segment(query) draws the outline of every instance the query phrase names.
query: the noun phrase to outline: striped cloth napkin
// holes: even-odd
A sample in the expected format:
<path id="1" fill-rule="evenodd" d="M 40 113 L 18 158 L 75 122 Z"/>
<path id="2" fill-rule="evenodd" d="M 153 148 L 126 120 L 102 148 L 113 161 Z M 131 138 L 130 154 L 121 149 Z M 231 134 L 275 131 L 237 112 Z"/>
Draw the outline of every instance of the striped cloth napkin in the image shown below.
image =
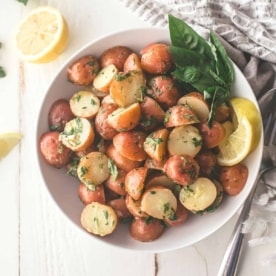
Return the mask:
<path id="1" fill-rule="evenodd" d="M 209 30 L 216 32 L 220 37 L 230 57 L 236 64 L 244 74 L 256 95 L 257 98 L 261 97 L 266 91 L 276 86 L 276 0 L 194 0 L 120 0 L 123 4 L 144 20 L 156 26 L 167 26 L 168 22 L 168 14 L 172 14 L 177 17 L 182 19 L 204 37 L 207 38 L 209 34 Z M 271 230 L 271 225 L 276 230 L 276 220 L 275 216 L 276 208 L 276 200 L 271 204 L 267 204 L 269 198 L 275 198 L 276 194 L 276 190 L 265 190 L 257 193 L 249 218 L 244 224 L 243 232 L 248 234 L 248 242 L 249 246 L 254 246 L 269 242 L 276 242 L 276 232 Z M 263 262 L 268 263 L 276 262 L 276 252 L 269 256 L 264 256 Z"/>

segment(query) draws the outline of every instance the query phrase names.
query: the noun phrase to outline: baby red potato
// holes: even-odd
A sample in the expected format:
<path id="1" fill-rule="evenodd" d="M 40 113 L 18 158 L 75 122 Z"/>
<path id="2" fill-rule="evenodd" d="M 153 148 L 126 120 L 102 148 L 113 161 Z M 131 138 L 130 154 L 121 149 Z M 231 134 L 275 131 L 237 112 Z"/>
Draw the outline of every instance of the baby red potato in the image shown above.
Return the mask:
<path id="1" fill-rule="evenodd" d="M 137 200 L 134 200 L 131 196 L 127 194 L 125 197 L 126 206 L 134 218 L 145 218 L 149 216 L 146 213 L 141 210 L 141 199 Z"/>
<path id="2" fill-rule="evenodd" d="M 198 163 L 200 167 L 200 174 L 202 174 L 204 176 L 210 176 L 215 169 L 217 164 L 217 159 L 215 153 L 213 152 L 209 149 L 204 149 L 198 153 L 195 158 Z"/>
<path id="3" fill-rule="evenodd" d="M 125 61 L 132 52 L 133 54 L 133 50 L 125 46 L 118 45 L 110 48 L 104 51 L 100 57 L 100 62 L 101 68 L 103 68 L 111 64 L 113 64 L 119 71 L 123 71 Z"/>
<path id="4" fill-rule="evenodd" d="M 179 90 L 175 84 L 173 79 L 169 76 L 160 75 L 158 76 L 152 77 L 149 82 L 149 86 L 152 90 L 148 90 L 148 94 L 156 100 L 162 107 L 166 108 L 174 106 L 177 102 L 180 96 L 180 94 Z"/>
<path id="5" fill-rule="evenodd" d="M 194 111 L 187 105 L 174 105 L 167 110 L 165 114 L 164 123 L 167 128 L 172 127 L 195 124 L 195 123 L 199 123 L 199 120 L 196 115 Z"/>
<path id="6" fill-rule="evenodd" d="M 151 187 L 158 186 L 162 186 L 169 189 L 173 189 L 174 185 L 175 187 L 175 182 L 172 181 L 167 175 L 160 171 L 154 171 L 150 173 L 150 174 L 147 178 L 145 185 L 145 189 L 147 189 Z"/>
<path id="7" fill-rule="evenodd" d="M 117 194 L 122 196 L 126 195 L 125 184 L 125 180 L 126 172 L 120 169 L 118 169 L 118 173 L 116 177 L 115 177 L 112 175 L 111 174 L 105 183 L 105 187 L 106 187 L 110 190 Z"/>
<path id="8" fill-rule="evenodd" d="M 203 95 L 199 92 L 191 92 L 183 96 L 178 100 L 177 104 L 180 105 L 188 105 L 194 112 L 197 117 L 200 121 L 205 121 L 208 119 L 209 115 L 209 107 L 207 103 L 204 99 Z"/>
<path id="9" fill-rule="evenodd" d="M 168 129 L 163 128 L 155 131 L 149 134 L 146 139 L 144 143 L 144 149 L 147 154 L 153 159 L 159 161 L 165 160 L 165 159 L 167 155 L 167 144 L 169 133 Z"/>
<path id="10" fill-rule="evenodd" d="M 140 104 L 142 116 L 140 124 L 142 128 L 148 131 L 155 129 L 156 127 L 162 123 L 163 123 L 165 117 L 165 113 L 163 109 L 160 106 L 153 98 L 146 96 L 145 96 L 143 100 Z"/>
<path id="11" fill-rule="evenodd" d="M 135 53 L 131 53 L 127 58 L 124 63 L 123 70 L 124 72 L 135 71 L 142 71 L 141 62 L 139 56 Z"/>
<path id="12" fill-rule="evenodd" d="M 64 127 L 67 122 L 71 120 L 75 117 L 70 108 L 70 105 L 68 100 L 64 99 L 59 99 L 54 102 L 50 108 L 48 115 L 48 119 L 49 129 L 52 131 L 63 131 Z"/>
<path id="13" fill-rule="evenodd" d="M 52 166 L 57 168 L 61 168 L 68 164 L 70 161 L 72 155 L 71 154 L 71 150 L 63 145 L 59 139 L 59 134 L 61 134 L 57 131 L 51 131 L 45 133 L 40 137 L 39 144 L 39 148 L 42 155 L 45 161 Z"/>
<path id="14" fill-rule="evenodd" d="M 125 199 L 122 197 L 114 199 L 113 199 L 108 202 L 108 206 L 109 204 L 115 211 L 119 220 L 124 221 L 132 217 L 132 216 L 128 209 L 126 205 Z"/>
<path id="15" fill-rule="evenodd" d="M 222 185 L 224 190 L 228 195 L 233 196 L 234 196 L 240 193 L 244 187 L 246 183 L 248 176 L 248 169 L 245 165 L 240 163 L 236 165 L 227 167 L 225 166 L 221 168 L 219 176 L 219 180 Z"/>
<path id="16" fill-rule="evenodd" d="M 100 66 L 98 61 L 97 58 L 91 55 L 89 55 L 80 58 L 73 63 L 73 64 L 68 67 L 67 72 L 67 76 L 68 80 L 77 85 L 86 86 L 91 85 L 98 72 L 99 72 Z"/>
<path id="17" fill-rule="evenodd" d="M 80 183 L 78 190 L 78 193 L 79 197 L 81 200 L 85 205 L 95 202 L 105 203 L 105 194 L 104 189 L 102 185 L 94 186 L 93 189 L 89 189 L 84 183 Z"/>
<path id="18" fill-rule="evenodd" d="M 108 148 L 106 153 L 108 157 L 112 159 L 117 167 L 125 171 L 126 172 L 128 172 L 133 169 L 141 166 L 142 163 L 139 161 L 135 161 L 128 159 L 122 155 L 120 153 L 114 146 L 113 144 L 110 144 Z"/>
<path id="19" fill-rule="evenodd" d="M 115 135 L 113 139 L 113 142 L 114 146 L 118 152 L 126 158 L 135 161 L 143 161 L 148 157 L 146 152 L 144 150 L 143 146 L 146 139 L 147 135 L 146 133 L 138 130 L 133 130 L 131 131 L 121 132 Z"/>
<path id="20" fill-rule="evenodd" d="M 178 184 L 186 186 L 194 182 L 197 178 L 199 174 L 199 166 L 196 160 L 190 156 L 188 155 L 176 155 L 169 157 L 165 164 L 164 169 L 168 177 Z"/>
<path id="21" fill-rule="evenodd" d="M 209 127 L 207 121 L 203 122 L 202 121 L 199 125 L 199 129 L 203 138 L 203 143 L 205 147 L 209 149 L 218 146 L 223 139 L 224 139 L 225 135 L 226 134 L 225 129 L 222 124 L 216 121 L 213 121 L 211 127 Z"/>
<path id="22" fill-rule="evenodd" d="M 141 65 L 142 69 L 148 73 L 153 74 L 164 74 L 166 73 L 171 69 L 173 64 L 171 55 L 170 54 L 168 45 L 163 43 L 156 43 L 148 45 L 141 50 Z"/>
<path id="23" fill-rule="evenodd" d="M 148 170 L 148 168 L 144 167 L 141 167 L 133 169 L 126 174 L 125 181 L 125 189 L 128 194 L 135 200 L 138 200 L 141 196 L 145 185 L 145 181 L 147 176 Z"/>
<path id="24" fill-rule="evenodd" d="M 189 215 L 189 211 L 178 201 L 177 202 L 177 208 L 175 214 L 175 216 L 163 219 L 169 226 L 177 226 L 182 224 L 187 221 Z"/>
<path id="25" fill-rule="evenodd" d="M 139 241 L 142 242 L 150 242 L 155 240 L 160 237 L 163 233 L 165 228 L 164 224 L 159 220 L 152 218 L 137 218 L 132 221 L 132 222 L 130 226 L 130 234 L 134 239 Z"/>
<path id="26" fill-rule="evenodd" d="M 225 103 L 223 103 L 221 104 L 217 106 L 216 105 L 214 120 L 218 121 L 218 122 L 222 123 L 228 120 L 229 120 L 231 113 L 231 108 Z"/>
<path id="27" fill-rule="evenodd" d="M 162 171 L 164 170 L 164 166 L 166 161 L 166 159 L 159 161 L 155 159 L 149 158 L 147 158 L 144 163 L 144 166 L 150 169 L 153 169 L 158 171 Z"/>

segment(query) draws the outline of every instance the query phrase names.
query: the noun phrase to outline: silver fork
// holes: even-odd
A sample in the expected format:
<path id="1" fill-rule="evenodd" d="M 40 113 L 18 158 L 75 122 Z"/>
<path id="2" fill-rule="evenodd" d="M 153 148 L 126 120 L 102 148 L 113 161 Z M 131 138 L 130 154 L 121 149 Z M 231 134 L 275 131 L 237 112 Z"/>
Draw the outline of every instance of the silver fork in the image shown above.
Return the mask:
<path id="1" fill-rule="evenodd" d="M 265 93 L 265 95 L 259 100 L 259 104 L 262 116 L 264 127 L 264 149 L 261 166 L 256 180 L 253 186 L 252 190 L 244 204 L 234 228 L 232 235 L 230 239 L 221 264 L 218 274 L 218 276 L 231 276 L 236 275 L 238 262 L 239 260 L 245 234 L 241 232 L 243 223 L 247 218 L 249 214 L 252 202 L 260 179 L 263 174 L 274 166 L 276 166 L 276 88 L 274 88 Z"/>

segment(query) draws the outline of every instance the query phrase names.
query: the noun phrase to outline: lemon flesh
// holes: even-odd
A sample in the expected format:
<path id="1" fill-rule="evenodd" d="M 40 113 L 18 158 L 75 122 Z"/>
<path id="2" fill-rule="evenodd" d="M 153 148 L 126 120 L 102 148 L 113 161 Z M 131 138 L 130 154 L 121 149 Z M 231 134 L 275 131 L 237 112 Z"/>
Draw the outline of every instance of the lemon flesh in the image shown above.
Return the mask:
<path id="1" fill-rule="evenodd" d="M 229 134 L 227 138 L 222 141 L 219 146 L 220 151 L 217 158 L 219 165 L 224 166 L 231 166 L 239 163 L 245 159 L 258 145 L 260 141 L 261 135 L 261 116 L 259 111 L 253 102 L 248 99 L 242 98 L 234 98 L 230 100 L 230 104 L 232 108 L 233 125 L 234 129 L 232 133 Z"/>
<path id="2" fill-rule="evenodd" d="M 49 62 L 57 58 L 65 49 L 68 43 L 69 35 L 68 26 L 63 16 L 58 10 L 48 6 L 40 7 L 34 10 L 28 15 L 23 20 L 19 25 L 16 36 L 16 46 L 22 60 L 37 63 L 42 63 Z"/>
<path id="3" fill-rule="evenodd" d="M 15 132 L 10 132 L 8 133 L 4 133 L 0 134 L 0 159 L 6 156 L 19 142 L 23 136 L 21 133 Z"/>

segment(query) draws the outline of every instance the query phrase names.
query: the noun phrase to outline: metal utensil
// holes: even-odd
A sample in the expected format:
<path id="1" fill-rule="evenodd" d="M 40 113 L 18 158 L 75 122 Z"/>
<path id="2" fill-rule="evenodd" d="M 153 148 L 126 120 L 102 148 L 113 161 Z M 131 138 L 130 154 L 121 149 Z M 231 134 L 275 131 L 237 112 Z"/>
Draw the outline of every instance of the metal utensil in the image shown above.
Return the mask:
<path id="1" fill-rule="evenodd" d="M 262 118 L 264 126 L 264 150 L 263 154 L 261 167 L 256 180 L 253 186 L 252 190 L 247 199 L 241 211 L 235 226 L 231 237 L 226 250 L 217 276 L 232 276 L 236 274 L 237 270 L 237 265 L 239 260 L 245 234 L 241 232 L 242 228 L 242 223 L 247 219 L 255 192 L 261 176 L 267 171 L 276 165 L 275 162 L 273 163 L 276 159 L 271 158 L 271 156 L 276 156 L 276 146 L 275 144 L 276 138 L 276 88 L 270 90 L 264 94 L 259 101 L 260 111 L 261 109 Z"/>

